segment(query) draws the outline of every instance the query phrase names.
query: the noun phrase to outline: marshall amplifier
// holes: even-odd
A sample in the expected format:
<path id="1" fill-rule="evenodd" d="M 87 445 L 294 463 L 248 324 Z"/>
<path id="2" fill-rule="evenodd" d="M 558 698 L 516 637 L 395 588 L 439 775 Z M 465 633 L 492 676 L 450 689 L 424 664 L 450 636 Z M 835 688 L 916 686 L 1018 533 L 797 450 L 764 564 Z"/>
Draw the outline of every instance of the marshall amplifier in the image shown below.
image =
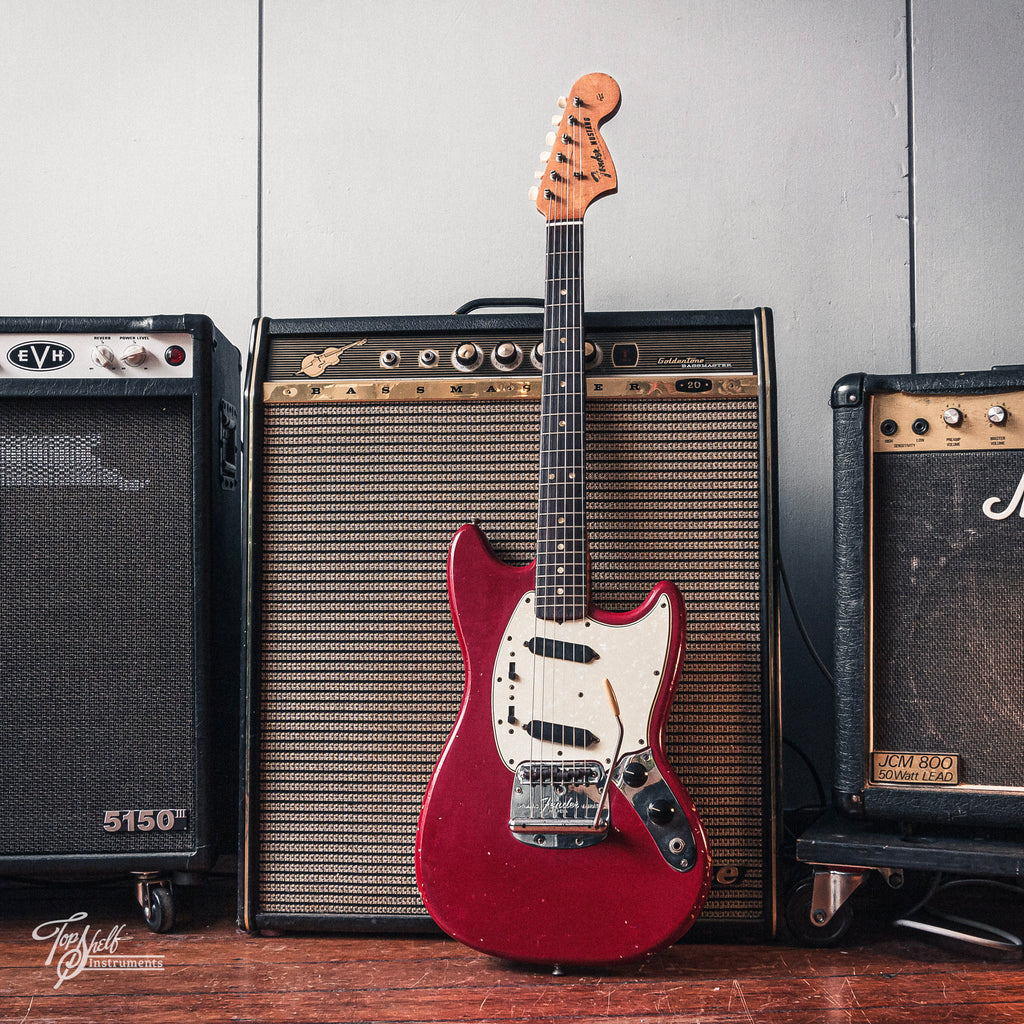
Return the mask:
<path id="1" fill-rule="evenodd" d="M 249 657 L 246 698 L 240 921 L 247 928 L 394 930 L 430 927 L 415 882 L 414 845 L 420 802 L 463 695 L 463 664 L 447 604 L 446 549 L 459 526 L 477 521 L 502 559 L 521 564 L 532 560 L 536 537 L 541 317 L 535 313 L 415 318 L 257 321 L 249 373 Z M 595 314 L 588 317 L 588 523 L 594 604 L 613 611 L 634 608 L 659 579 L 676 581 L 688 608 L 688 652 L 666 747 L 707 825 L 718 875 L 702 921 L 719 935 L 762 935 L 774 929 L 777 837 L 778 680 L 774 556 L 775 514 L 772 352 L 768 310 L 738 312 Z"/>
<path id="2" fill-rule="evenodd" d="M 855 375 L 841 379 L 834 388 L 836 615 L 836 797 L 839 808 L 853 815 L 949 825 L 1021 826 L 1024 821 L 1024 609 L 1024 367 L 983 372 L 904 376 Z"/>
<path id="3" fill-rule="evenodd" d="M 239 354 L 204 316 L 164 316 L 139 319 L 0 319 L 0 535 L 2 546 L 0 690 L 3 712 L 0 728 L 0 874 L 49 878 L 95 873 L 194 871 L 209 869 L 215 854 L 214 821 L 230 822 L 234 806 L 214 806 L 214 792 L 228 798 L 232 787 L 231 736 L 237 737 L 237 683 L 241 666 Z M 168 888 L 148 889 L 145 907 L 151 927 L 168 928 L 173 911 Z"/>

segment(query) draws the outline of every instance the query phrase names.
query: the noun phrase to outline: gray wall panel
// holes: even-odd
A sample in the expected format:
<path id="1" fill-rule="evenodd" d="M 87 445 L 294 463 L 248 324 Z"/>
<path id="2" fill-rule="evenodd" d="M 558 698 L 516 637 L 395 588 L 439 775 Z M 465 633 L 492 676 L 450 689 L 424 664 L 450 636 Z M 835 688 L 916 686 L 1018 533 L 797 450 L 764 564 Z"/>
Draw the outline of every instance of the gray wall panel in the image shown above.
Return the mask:
<path id="1" fill-rule="evenodd" d="M 0 280 L 5 315 L 125 315 L 193 312 L 209 314 L 236 345 L 245 350 L 255 301 L 257 70 L 258 9 L 249 0 L 220 0 L 212 5 L 193 0 L 175 0 L 157 5 L 115 1 L 101 6 L 56 0 L 41 4 L 8 0 L 0 6 L 0 104 L 5 125 L 0 169 L 0 221 L 5 235 L 0 254 Z"/>
<path id="2" fill-rule="evenodd" d="M 968 5 L 951 0 L 931 0 L 914 4 L 915 166 L 917 225 L 916 255 L 918 370 L 966 370 L 1024 361 L 1020 324 L 1024 313 L 1024 131 L 1024 90 L 1021 83 L 1021 54 L 1024 50 L 1024 4 L 1002 0 L 976 0 Z"/>

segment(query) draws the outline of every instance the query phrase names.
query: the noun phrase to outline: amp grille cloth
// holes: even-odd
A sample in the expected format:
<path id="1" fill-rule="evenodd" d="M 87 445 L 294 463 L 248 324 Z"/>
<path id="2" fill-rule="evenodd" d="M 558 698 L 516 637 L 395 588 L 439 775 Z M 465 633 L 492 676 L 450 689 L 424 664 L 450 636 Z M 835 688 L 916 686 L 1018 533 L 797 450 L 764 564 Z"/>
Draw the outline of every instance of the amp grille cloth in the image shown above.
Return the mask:
<path id="1" fill-rule="evenodd" d="M 873 749 L 898 752 L 954 753 L 962 756 L 960 782 L 967 785 L 1024 788 L 1024 763 L 1020 754 L 1024 732 L 1024 600 L 1019 583 L 1024 576 L 1024 554 L 1017 512 L 1001 523 L 986 519 L 981 510 L 986 498 L 997 494 L 1008 504 L 1022 470 L 1019 451 L 941 451 L 875 457 L 875 553 L 873 558 L 875 617 L 873 708 Z"/>
<path id="2" fill-rule="evenodd" d="M 47 398 L 4 399 L 0 404 L 0 617 L 5 632 L 0 647 L 0 821 L 0 855 L 176 852 L 190 847 L 188 831 L 104 831 L 105 811 L 195 809 L 195 769 L 193 654 L 192 398 Z"/>
<path id="3" fill-rule="evenodd" d="M 532 559 L 536 530 L 537 404 L 498 402 L 415 405 L 268 405 L 264 411 L 264 461 L 261 479 L 260 601 L 257 912 L 291 914 L 426 916 L 414 884 L 414 835 L 422 795 L 462 697 L 462 662 L 446 601 L 446 548 L 459 525 L 476 521 L 502 559 L 519 565 Z M 670 729 L 669 754 L 706 822 L 717 864 L 740 867 L 740 884 L 713 892 L 704 916 L 735 921 L 763 920 L 766 792 L 761 638 L 758 423 L 756 402 L 635 402 L 608 400 L 588 405 L 588 519 L 594 603 L 609 610 L 632 609 L 661 578 L 677 582 L 687 603 L 687 659 Z"/>

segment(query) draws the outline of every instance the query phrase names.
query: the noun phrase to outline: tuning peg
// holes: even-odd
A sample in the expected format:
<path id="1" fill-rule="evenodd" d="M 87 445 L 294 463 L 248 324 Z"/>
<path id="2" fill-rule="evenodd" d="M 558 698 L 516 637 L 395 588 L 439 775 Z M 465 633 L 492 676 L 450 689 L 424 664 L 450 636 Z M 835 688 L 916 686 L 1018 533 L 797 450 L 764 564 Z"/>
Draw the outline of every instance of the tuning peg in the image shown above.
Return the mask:
<path id="1" fill-rule="evenodd" d="M 534 172 L 534 177 L 537 179 L 542 179 L 544 176 L 544 170 L 538 170 Z"/>
<path id="2" fill-rule="evenodd" d="M 555 145 L 556 137 L 554 131 L 548 132 L 545 138 L 545 144 L 550 147 Z"/>
<path id="3" fill-rule="evenodd" d="M 530 188 L 528 193 L 530 200 L 536 202 L 539 197 L 539 186 L 534 186 Z"/>
<path id="4" fill-rule="evenodd" d="M 552 115 L 551 121 L 552 125 L 557 126 L 561 123 L 561 119 L 562 119 L 561 115 Z"/>
<path id="5" fill-rule="evenodd" d="M 564 95 L 557 98 L 557 104 L 559 108 L 564 109 L 567 105 L 567 99 Z"/>
<path id="6" fill-rule="evenodd" d="M 545 162 L 549 159 L 551 155 L 551 151 L 545 151 L 540 153 L 540 159 Z"/>

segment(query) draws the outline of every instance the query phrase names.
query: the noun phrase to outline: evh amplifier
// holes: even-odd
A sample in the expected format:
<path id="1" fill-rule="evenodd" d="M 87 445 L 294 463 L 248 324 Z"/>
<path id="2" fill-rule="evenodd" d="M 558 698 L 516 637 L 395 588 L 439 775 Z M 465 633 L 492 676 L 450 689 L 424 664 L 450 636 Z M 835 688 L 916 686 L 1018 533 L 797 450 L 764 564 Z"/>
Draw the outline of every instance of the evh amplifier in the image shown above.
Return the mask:
<path id="1" fill-rule="evenodd" d="M 238 818 L 228 799 L 238 767 L 230 760 L 231 736 L 237 737 L 237 685 L 241 664 L 239 355 L 205 316 L 161 316 L 135 319 L 0 319 L 0 543 L 2 550 L 0 677 L 0 874 L 49 878 L 91 873 L 207 870 L 214 860 L 216 824 Z M 225 807 L 214 807 L 214 793 L 225 795 Z"/>
<path id="2" fill-rule="evenodd" d="M 246 808 L 241 851 L 240 921 L 246 928 L 401 930 L 431 925 L 415 883 L 414 842 L 421 800 L 462 698 L 463 668 L 445 591 L 446 550 L 457 528 L 476 521 L 503 561 L 531 562 L 536 539 L 541 317 L 535 313 L 443 317 L 316 320 L 257 321 L 249 370 L 248 659 L 243 776 Z M 774 929 L 777 837 L 778 680 L 774 550 L 776 524 L 771 330 L 768 310 L 592 314 L 587 321 L 588 530 L 594 604 L 613 611 L 634 608 L 661 578 L 678 583 L 689 609 L 686 661 L 666 746 L 706 825 L 718 874 L 702 922 L 719 934 L 763 934 Z"/>
<path id="3" fill-rule="evenodd" d="M 851 815 L 950 825 L 1024 825 L 1024 622 L 1024 367 L 981 372 L 896 376 L 851 375 L 839 381 L 833 391 L 835 466 L 836 702 L 836 802 Z"/>

